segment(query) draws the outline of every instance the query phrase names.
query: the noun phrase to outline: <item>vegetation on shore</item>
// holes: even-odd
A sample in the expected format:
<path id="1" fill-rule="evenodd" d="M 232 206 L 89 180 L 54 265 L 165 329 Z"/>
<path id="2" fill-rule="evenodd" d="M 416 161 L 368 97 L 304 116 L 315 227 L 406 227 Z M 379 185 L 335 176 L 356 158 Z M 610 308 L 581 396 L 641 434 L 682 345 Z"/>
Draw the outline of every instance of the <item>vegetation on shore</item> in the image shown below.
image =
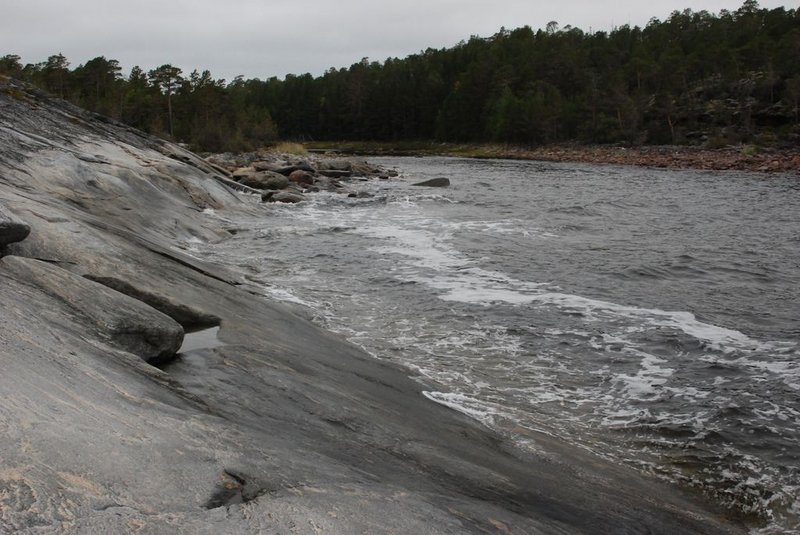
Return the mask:
<path id="1" fill-rule="evenodd" d="M 155 134 L 191 144 L 194 149 L 217 152 L 250 150 L 280 138 L 295 141 L 322 139 L 394 142 L 422 139 L 442 142 L 511 144 L 529 147 L 558 143 L 649 145 L 689 145 L 717 148 L 739 143 L 784 147 L 800 143 L 800 9 L 761 9 L 755 0 L 746 0 L 739 9 L 719 13 L 675 11 L 664 22 L 653 18 L 644 28 L 627 26 L 591 33 L 552 22 L 544 29 L 503 29 L 489 38 L 475 36 L 448 49 L 429 49 L 403 59 L 390 58 L 381 63 L 366 58 L 348 68 L 330 69 L 321 76 L 289 75 L 284 78 L 218 80 L 208 71 L 185 74 L 169 63 L 147 72 L 136 66 L 123 78 L 118 61 L 99 56 L 71 70 L 67 59 L 59 53 L 42 63 L 23 65 L 18 55 L 0 57 L 0 73 L 21 78 L 84 107 Z"/>

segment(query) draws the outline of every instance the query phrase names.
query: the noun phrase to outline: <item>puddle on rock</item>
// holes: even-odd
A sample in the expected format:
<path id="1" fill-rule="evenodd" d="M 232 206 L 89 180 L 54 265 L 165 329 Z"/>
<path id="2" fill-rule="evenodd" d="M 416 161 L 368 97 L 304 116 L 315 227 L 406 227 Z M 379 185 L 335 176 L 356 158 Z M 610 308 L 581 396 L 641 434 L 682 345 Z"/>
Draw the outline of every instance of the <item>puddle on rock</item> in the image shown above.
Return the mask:
<path id="1" fill-rule="evenodd" d="M 185 334 L 183 343 L 177 354 L 183 354 L 192 351 L 202 349 L 209 349 L 226 345 L 218 339 L 219 325 L 211 328 Z"/>

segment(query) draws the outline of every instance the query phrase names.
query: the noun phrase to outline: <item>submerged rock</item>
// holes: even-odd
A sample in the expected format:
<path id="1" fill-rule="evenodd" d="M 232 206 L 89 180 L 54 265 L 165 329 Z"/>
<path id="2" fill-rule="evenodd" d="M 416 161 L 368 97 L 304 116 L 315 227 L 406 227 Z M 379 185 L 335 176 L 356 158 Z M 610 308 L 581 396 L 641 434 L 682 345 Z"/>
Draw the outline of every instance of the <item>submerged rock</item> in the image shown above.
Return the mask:
<path id="1" fill-rule="evenodd" d="M 412 184 L 413 186 L 432 187 L 448 187 L 450 184 L 450 180 L 447 178 L 441 177 L 439 178 L 435 178 Z"/>

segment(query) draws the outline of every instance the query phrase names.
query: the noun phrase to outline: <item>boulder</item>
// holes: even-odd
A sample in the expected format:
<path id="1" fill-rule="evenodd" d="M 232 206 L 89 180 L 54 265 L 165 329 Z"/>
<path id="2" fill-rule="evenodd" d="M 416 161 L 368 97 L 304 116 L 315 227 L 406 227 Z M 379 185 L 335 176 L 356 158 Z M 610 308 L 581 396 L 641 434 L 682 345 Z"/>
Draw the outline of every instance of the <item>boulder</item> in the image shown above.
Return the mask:
<path id="1" fill-rule="evenodd" d="M 288 176 L 295 171 L 299 170 L 314 174 L 316 171 L 309 163 L 305 162 L 301 162 L 299 163 L 275 169 L 275 172 Z"/>
<path id="2" fill-rule="evenodd" d="M 283 175 L 269 171 L 260 171 L 242 178 L 239 182 L 242 184 L 256 189 L 267 190 L 284 189 L 289 183 L 289 179 Z"/>
<path id="3" fill-rule="evenodd" d="M 353 176 L 368 177 L 373 177 L 377 176 L 383 172 L 379 167 L 374 166 L 363 160 L 352 160 L 351 163 Z"/>
<path id="4" fill-rule="evenodd" d="M 0 260 L 0 272 L 37 289 L 68 309 L 86 329 L 108 344 L 132 353 L 151 363 L 165 362 L 174 358 L 182 343 L 184 336 L 184 328 L 173 319 L 146 304 L 103 285 L 60 268 L 55 265 L 41 261 L 17 256 L 8 256 Z"/>
<path id="5" fill-rule="evenodd" d="M 5 209 L 0 204 L 0 248 L 10 243 L 18 242 L 23 240 L 30 234 L 30 227 Z"/>
<path id="6" fill-rule="evenodd" d="M 233 171 L 231 175 L 234 180 L 241 181 L 241 179 L 251 176 L 257 172 L 255 168 L 249 166 L 247 167 L 241 167 Z"/>
<path id="7" fill-rule="evenodd" d="M 335 159 L 323 159 L 318 162 L 318 168 L 320 172 L 327 171 L 352 172 L 353 168 L 353 164 L 352 161 L 344 159 L 337 158 Z"/>
<path id="8" fill-rule="evenodd" d="M 267 191 L 262 196 L 262 202 L 269 202 L 292 203 L 298 203 L 304 201 L 305 199 L 301 194 L 284 191 Z"/>
<path id="9" fill-rule="evenodd" d="M 302 185 L 310 185 L 314 183 L 314 178 L 312 174 L 307 171 L 298 169 L 294 171 L 288 176 L 288 180 L 291 182 Z"/>
<path id="10" fill-rule="evenodd" d="M 272 162 L 266 161 L 256 161 L 251 164 L 253 168 L 257 171 L 272 171 L 274 172 L 281 167 Z"/>
<path id="11" fill-rule="evenodd" d="M 449 179 L 442 177 L 438 177 L 440 178 L 435 178 L 412 184 L 413 186 L 432 187 L 449 187 L 450 183 Z"/>

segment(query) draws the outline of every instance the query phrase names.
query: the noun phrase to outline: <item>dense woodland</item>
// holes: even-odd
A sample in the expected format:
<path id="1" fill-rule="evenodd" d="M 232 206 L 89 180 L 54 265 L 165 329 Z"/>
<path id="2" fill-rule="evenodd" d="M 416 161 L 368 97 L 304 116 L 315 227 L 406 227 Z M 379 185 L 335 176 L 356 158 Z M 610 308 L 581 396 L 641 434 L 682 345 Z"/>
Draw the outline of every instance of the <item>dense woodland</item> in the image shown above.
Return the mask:
<path id="1" fill-rule="evenodd" d="M 200 151 L 237 151 L 251 149 L 281 138 L 296 140 L 339 140 L 493 142 L 532 145 L 571 141 L 592 143 L 725 145 L 739 142 L 800 145 L 800 9 L 761 9 L 754 0 L 747 0 L 738 10 L 719 13 L 676 11 L 664 22 L 653 18 L 644 28 L 621 26 L 612 31 L 590 33 L 554 22 L 537 31 L 527 27 L 500 31 L 489 38 L 473 37 L 449 49 L 430 49 L 403 59 L 388 59 L 382 63 L 364 59 L 348 68 L 330 69 L 321 76 L 288 75 L 284 78 L 219 80 L 207 71 L 187 74 L 169 64 L 147 72 L 136 66 L 124 77 L 118 61 L 100 56 L 73 68 L 61 53 L 42 63 L 22 65 L 20 56 L 11 54 L 0 57 L 0 72 L 32 83 L 81 106 L 159 135 L 188 143 Z"/>

